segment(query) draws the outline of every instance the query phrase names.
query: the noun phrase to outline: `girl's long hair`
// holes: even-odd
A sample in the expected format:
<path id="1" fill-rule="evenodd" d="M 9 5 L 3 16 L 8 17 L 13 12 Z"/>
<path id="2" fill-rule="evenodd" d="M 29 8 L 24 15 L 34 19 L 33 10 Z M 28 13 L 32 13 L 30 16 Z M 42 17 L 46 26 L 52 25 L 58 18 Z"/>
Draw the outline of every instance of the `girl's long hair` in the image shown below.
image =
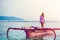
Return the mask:
<path id="1" fill-rule="evenodd" d="M 42 12 L 41 16 L 45 17 L 44 16 L 44 13 Z"/>

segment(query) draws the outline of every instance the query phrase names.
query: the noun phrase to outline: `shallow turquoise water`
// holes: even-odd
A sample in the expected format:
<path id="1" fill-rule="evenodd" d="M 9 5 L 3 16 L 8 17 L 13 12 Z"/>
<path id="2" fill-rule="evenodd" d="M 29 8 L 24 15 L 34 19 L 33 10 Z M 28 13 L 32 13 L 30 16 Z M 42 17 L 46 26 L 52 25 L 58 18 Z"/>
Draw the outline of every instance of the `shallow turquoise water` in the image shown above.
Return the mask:
<path id="1" fill-rule="evenodd" d="M 25 27 L 35 26 L 40 27 L 40 23 L 38 22 L 9 22 L 5 21 L 7 22 L 1 22 L 0 20 L 0 40 L 8 40 L 8 39 L 11 40 L 21 40 L 27 38 L 24 36 L 26 36 L 24 31 L 22 30 L 10 30 L 9 33 L 9 38 L 7 39 L 6 32 L 9 27 L 11 27 L 16 28 L 14 27 L 18 28 Z M 50 28 L 48 27 L 52 28 L 50 27 L 54 28 L 55 27 L 56 28 L 60 26 L 60 22 L 47 22 L 45 23 L 45 27 L 46 27 Z M 57 36 L 56 40 L 60 40 L 60 35 L 57 34 L 60 34 L 60 32 L 58 31 L 56 31 Z M 54 37 L 45 37 L 46 40 L 53 40 Z"/>

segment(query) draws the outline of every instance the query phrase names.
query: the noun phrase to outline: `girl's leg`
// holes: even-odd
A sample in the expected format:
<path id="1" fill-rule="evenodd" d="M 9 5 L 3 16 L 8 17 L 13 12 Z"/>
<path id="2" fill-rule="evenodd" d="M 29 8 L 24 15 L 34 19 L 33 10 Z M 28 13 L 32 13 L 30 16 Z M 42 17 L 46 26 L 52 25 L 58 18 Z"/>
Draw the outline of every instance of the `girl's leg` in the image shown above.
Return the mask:
<path id="1" fill-rule="evenodd" d="M 42 29 L 44 26 L 44 24 L 42 22 L 41 25 Z"/>

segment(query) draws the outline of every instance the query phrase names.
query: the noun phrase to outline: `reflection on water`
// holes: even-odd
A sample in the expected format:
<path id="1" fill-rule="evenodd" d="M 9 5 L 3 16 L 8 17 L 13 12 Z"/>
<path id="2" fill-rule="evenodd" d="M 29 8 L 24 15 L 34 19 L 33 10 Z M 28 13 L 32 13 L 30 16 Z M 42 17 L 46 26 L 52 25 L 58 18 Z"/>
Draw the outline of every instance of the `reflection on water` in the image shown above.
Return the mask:
<path id="1" fill-rule="evenodd" d="M 48 38 L 44 38 L 38 37 L 39 38 L 35 37 L 37 38 L 25 38 L 21 39 L 13 38 L 6 38 L 9 40 L 53 40 L 53 37 Z"/>

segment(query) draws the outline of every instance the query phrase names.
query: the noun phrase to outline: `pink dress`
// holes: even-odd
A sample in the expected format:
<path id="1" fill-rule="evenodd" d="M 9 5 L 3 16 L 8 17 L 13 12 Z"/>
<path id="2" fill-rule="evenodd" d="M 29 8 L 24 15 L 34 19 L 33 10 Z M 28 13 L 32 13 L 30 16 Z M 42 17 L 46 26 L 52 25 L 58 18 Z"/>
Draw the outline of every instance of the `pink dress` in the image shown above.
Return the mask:
<path id="1" fill-rule="evenodd" d="M 45 20 L 43 16 L 40 16 L 40 23 L 45 23 Z"/>

